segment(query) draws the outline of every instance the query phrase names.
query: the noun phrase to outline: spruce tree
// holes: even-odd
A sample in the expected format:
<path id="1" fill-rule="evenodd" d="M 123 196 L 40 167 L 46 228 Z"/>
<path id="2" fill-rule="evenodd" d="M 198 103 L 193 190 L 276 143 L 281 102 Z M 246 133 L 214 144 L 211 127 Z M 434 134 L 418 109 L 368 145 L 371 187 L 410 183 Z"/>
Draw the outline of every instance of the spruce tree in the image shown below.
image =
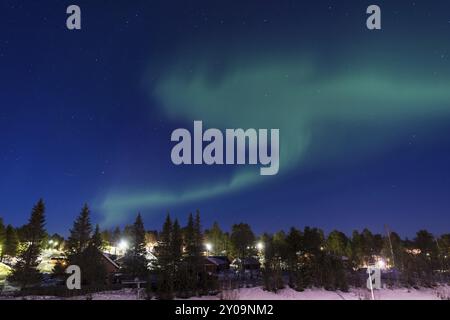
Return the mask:
<path id="1" fill-rule="evenodd" d="M 173 260 L 176 262 L 181 260 L 182 256 L 182 252 L 183 240 L 181 230 L 179 223 L 177 219 L 176 218 L 173 224 L 172 237 L 171 245 L 172 247 L 171 251 L 173 256 Z"/>
<path id="2" fill-rule="evenodd" d="M 146 279 L 148 275 L 148 261 L 146 257 L 147 254 L 145 236 L 145 230 L 141 215 L 139 213 L 134 224 L 131 236 L 131 243 L 130 247 L 126 253 L 124 260 L 124 269 L 125 273 L 133 277 L 133 278 L 137 277 L 142 279 Z"/>
<path id="3" fill-rule="evenodd" d="M 16 264 L 13 269 L 13 271 L 9 278 L 10 281 L 17 283 L 21 286 L 22 289 L 36 284 L 41 281 L 41 274 L 38 269 L 38 260 L 41 250 L 42 242 L 45 236 L 45 206 L 43 201 L 41 198 L 32 209 L 31 216 L 28 223 L 25 227 L 24 237 L 26 246 L 19 256 Z"/>
<path id="4" fill-rule="evenodd" d="M 104 284 L 106 279 L 107 274 L 105 265 L 103 261 L 102 244 L 100 229 L 97 224 L 94 232 L 86 247 L 81 254 L 78 255 L 77 263 L 80 267 L 82 274 L 82 284 L 89 285 L 93 285 L 100 286 Z"/>
<path id="5" fill-rule="evenodd" d="M 208 230 L 205 230 L 205 240 L 212 245 L 212 252 L 211 250 L 212 255 L 222 255 L 226 253 L 227 251 L 227 238 L 225 234 L 221 229 L 218 223 L 214 221 L 212 228 Z"/>
<path id="6" fill-rule="evenodd" d="M 203 236 L 201 228 L 200 217 L 198 210 L 195 215 L 195 219 L 191 213 L 188 219 L 188 224 L 186 228 L 186 253 L 193 266 L 198 267 L 200 260 L 202 256 L 203 249 Z"/>
<path id="7" fill-rule="evenodd" d="M 289 273 L 289 285 L 293 288 L 298 291 L 302 291 L 304 288 L 304 277 L 301 271 L 301 261 L 303 246 L 303 237 L 301 231 L 293 227 L 292 227 L 286 238 L 287 248 L 287 265 Z"/>
<path id="8" fill-rule="evenodd" d="M 204 237 L 202 231 L 201 223 L 200 218 L 200 212 L 197 210 L 196 212 L 194 226 L 196 248 L 197 250 L 196 254 L 200 257 L 202 256 L 202 253 L 204 249 L 203 246 Z"/>
<path id="9" fill-rule="evenodd" d="M 69 264 L 79 266 L 82 273 L 82 285 L 103 285 L 106 277 L 106 270 L 103 261 L 102 245 L 103 245 L 99 226 L 97 225 L 93 234 L 92 233 L 92 226 L 90 220 L 90 210 L 86 203 L 82 209 L 80 214 L 75 221 L 71 230 L 69 238 L 67 242 L 68 256 Z"/>
<path id="10" fill-rule="evenodd" d="M 251 256 L 252 252 L 251 248 L 254 244 L 255 240 L 255 236 L 251 229 L 250 224 L 242 223 L 232 225 L 232 231 L 230 236 L 230 240 L 233 250 L 233 255 L 241 260 Z"/>
<path id="11" fill-rule="evenodd" d="M 351 256 L 350 242 L 346 235 L 340 231 L 334 230 L 329 234 L 327 239 L 326 242 L 326 248 L 327 252 L 340 258 L 347 257 L 347 258 Z"/>
<path id="12" fill-rule="evenodd" d="M 199 240 L 200 238 L 199 232 L 200 228 L 199 219 L 193 217 L 192 213 L 190 213 L 188 218 L 188 222 L 185 231 L 185 258 L 184 258 L 186 265 L 186 288 L 188 292 L 194 293 L 198 292 L 199 285 L 198 281 L 199 279 L 199 275 L 201 259 L 201 252 L 202 248 Z"/>
<path id="13" fill-rule="evenodd" d="M 185 269 L 182 261 L 182 257 L 183 251 L 182 252 L 183 241 L 181 229 L 179 223 L 177 219 L 175 219 L 172 229 L 171 242 L 171 250 L 170 248 L 171 255 L 171 259 L 174 264 L 173 268 L 174 278 L 174 288 L 177 292 L 181 292 L 185 291 L 186 281 Z"/>
<path id="14" fill-rule="evenodd" d="M 281 252 L 279 251 L 280 245 L 276 243 L 280 241 L 280 232 L 279 235 L 275 236 L 264 235 L 264 246 L 265 254 L 264 261 L 263 270 L 262 274 L 263 278 L 264 289 L 268 291 L 276 292 L 284 287 L 281 270 L 280 259 Z"/>
<path id="15" fill-rule="evenodd" d="M 203 235 L 202 231 L 199 211 L 197 209 L 195 217 L 191 214 L 189 216 L 187 225 L 185 231 L 186 250 L 185 255 L 185 260 L 187 264 L 187 281 L 186 281 L 188 290 L 198 295 L 207 290 L 207 276 L 203 266 L 203 251 L 204 253 Z"/>
<path id="16" fill-rule="evenodd" d="M 94 232 L 90 240 L 88 247 L 92 247 L 99 251 L 101 251 L 103 246 L 103 243 L 101 234 L 100 229 L 98 223 L 95 228 Z"/>
<path id="17" fill-rule="evenodd" d="M 173 258 L 171 250 L 172 248 L 172 233 L 173 227 L 171 219 L 168 213 L 163 226 L 163 228 L 159 236 L 158 243 L 155 252 L 157 258 L 156 269 L 158 278 L 157 289 L 157 295 L 159 299 L 165 300 L 173 298 L 174 285 L 173 262 Z"/>
<path id="18" fill-rule="evenodd" d="M 5 236 L 5 240 L 2 253 L 3 254 L 10 257 L 15 257 L 17 253 L 19 242 L 17 234 L 15 229 L 12 225 L 8 225 L 6 228 Z"/>
<path id="19" fill-rule="evenodd" d="M 90 212 L 89 207 L 85 203 L 80 214 L 74 223 L 73 227 L 70 231 L 70 235 L 67 242 L 67 248 L 69 253 L 69 257 L 74 256 L 75 257 L 79 255 L 88 247 L 92 231 L 92 227 L 90 221 Z"/>

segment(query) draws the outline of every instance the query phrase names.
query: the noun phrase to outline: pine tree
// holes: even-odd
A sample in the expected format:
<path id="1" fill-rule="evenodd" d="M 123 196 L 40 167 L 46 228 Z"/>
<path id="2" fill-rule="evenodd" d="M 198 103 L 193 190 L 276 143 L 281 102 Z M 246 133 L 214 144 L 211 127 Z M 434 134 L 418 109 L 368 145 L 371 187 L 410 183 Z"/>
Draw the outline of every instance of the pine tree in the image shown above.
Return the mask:
<path id="1" fill-rule="evenodd" d="M 97 224 L 91 239 L 90 238 L 89 246 L 92 247 L 93 247 L 99 251 L 103 250 L 102 249 L 103 243 L 100 230 L 99 225 Z"/>
<path id="2" fill-rule="evenodd" d="M 182 256 L 182 252 L 183 240 L 181 230 L 179 223 L 177 219 L 176 218 L 173 224 L 172 233 L 171 248 L 172 258 L 176 265 L 181 261 Z"/>
<path id="3" fill-rule="evenodd" d="M 286 242 L 285 241 L 284 232 L 280 232 L 273 236 L 264 235 L 264 239 L 265 257 L 264 262 L 263 277 L 264 289 L 268 291 L 276 292 L 284 287 L 284 284 L 282 278 L 281 262 L 283 253 L 282 252 Z"/>
<path id="4" fill-rule="evenodd" d="M 196 212 L 194 224 L 194 232 L 195 238 L 196 250 L 198 250 L 194 253 L 200 258 L 204 249 L 203 247 L 204 237 L 202 231 L 201 223 L 200 218 L 200 213 L 198 209 Z"/>
<path id="5" fill-rule="evenodd" d="M 186 264 L 186 270 L 187 268 L 186 277 L 186 287 L 187 291 L 193 293 L 198 292 L 199 286 L 200 267 L 202 256 L 201 232 L 200 227 L 200 222 L 198 213 L 197 212 L 195 220 L 191 212 L 188 218 L 188 222 L 185 231 L 185 255 L 184 260 Z"/>
<path id="6" fill-rule="evenodd" d="M 82 285 L 103 285 L 106 278 L 106 272 L 102 250 L 103 243 L 102 240 L 99 226 L 97 225 L 93 234 L 92 233 L 92 226 L 90 220 L 90 210 L 86 203 L 82 209 L 80 214 L 75 221 L 71 230 L 69 238 L 67 242 L 68 256 L 69 264 L 76 265 L 80 267 L 82 274 Z"/>
<path id="7" fill-rule="evenodd" d="M 192 213 L 190 213 L 188 217 L 188 221 L 186 226 L 184 229 L 184 242 L 186 255 L 186 259 L 189 260 L 191 255 L 196 251 L 195 233 L 194 220 Z"/>
<path id="8" fill-rule="evenodd" d="M 300 266 L 301 266 L 300 262 L 303 252 L 302 253 L 303 245 L 303 237 L 301 231 L 295 228 L 291 228 L 286 238 L 287 248 L 288 246 L 287 262 L 289 274 L 289 285 L 296 290 L 301 291 L 304 289 L 304 279 Z"/>
<path id="9" fill-rule="evenodd" d="M 74 223 L 73 227 L 70 231 L 70 235 L 67 242 L 67 248 L 70 256 L 75 256 L 79 255 L 88 247 L 92 230 L 92 227 L 90 221 L 90 212 L 89 208 L 87 204 L 85 204 L 82 209 L 81 213 Z"/>
<path id="10" fill-rule="evenodd" d="M 159 236 L 158 243 L 155 252 L 157 259 L 156 269 L 158 277 L 157 291 L 157 295 L 159 299 L 167 300 L 168 299 L 173 299 L 174 284 L 173 263 L 173 258 L 171 250 L 172 248 L 172 233 L 173 227 L 171 219 L 168 213 L 163 226 L 163 228 Z"/>
<path id="11" fill-rule="evenodd" d="M 347 236 L 343 233 L 339 231 L 335 230 L 329 234 L 327 239 L 326 241 L 326 245 L 327 251 L 337 256 L 341 257 L 346 256 L 348 257 L 349 254 L 348 249 L 348 244 L 349 242 Z"/>
<path id="12" fill-rule="evenodd" d="M 354 267 L 358 267 L 362 265 L 365 261 L 364 256 L 363 242 L 363 238 L 359 233 L 357 230 L 354 230 L 352 234 L 351 242 L 352 262 L 354 266 Z"/>
<path id="13" fill-rule="evenodd" d="M 228 241 L 227 236 L 221 229 L 218 223 L 214 221 L 212 228 L 208 230 L 205 230 L 205 240 L 212 245 L 212 255 L 223 255 L 227 253 L 228 247 Z"/>
<path id="14" fill-rule="evenodd" d="M 16 231 L 12 225 L 8 225 L 6 229 L 6 233 L 4 245 L 2 253 L 3 254 L 10 257 L 15 257 L 17 253 L 19 242 L 18 237 Z"/>
<path id="15" fill-rule="evenodd" d="M 145 235 L 145 230 L 141 215 L 139 213 L 134 224 L 131 236 L 132 241 L 130 247 L 126 253 L 124 260 L 124 271 L 128 274 L 134 278 L 137 277 L 143 279 L 147 278 L 148 274 L 148 262 L 146 256 L 147 252 L 146 248 Z"/>
<path id="16" fill-rule="evenodd" d="M 18 283 L 23 289 L 28 286 L 37 284 L 41 279 L 41 275 L 38 269 L 38 260 L 41 250 L 42 242 L 45 236 L 45 206 L 43 201 L 41 198 L 34 207 L 33 207 L 29 221 L 25 228 L 25 239 L 26 247 L 19 256 L 16 264 L 13 269 L 13 271 L 9 278 L 13 282 Z"/>
<path id="17" fill-rule="evenodd" d="M 230 239 L 233 249 L 233 255 L 239 259 L 243 259 L 248 257 L 252 255 L 252 251 L 251 248 L 254 244 L 255 240 L 255 236 L 251 229 L 249 225 L 245 223 L 240 223 L 232 226 L 232 230 L 231 232 Z"/>
<path id="18" fill-rule="evenodd" d="M 196 294 L 199 295 L 206 293 L 209 290 L 208 285 L 208 276 L 206 272 L 203 267 L 203 254 L 205 249 L 204 246 L 204 238 L 201 225 L 199 209 L 198 211 L 197 209 L 194 220 L 192 222 L 192 215 L 190 215 L 188 225 L 190 226 L 189 229 L 193 231 L 191 238 L 191 246 L 186 248 L 186 252 L 191 271 L 190 276 L 190 283 L 191 287 Z"/>
<path id="19" fill-rule="evenodd" d="M 372 232 L 366 228 L 362 231 L 361 235 L 362 239 L 362 245 L 364 257 L 365 261 L 370 264 L 374 262 L 373 260 L 373 256 L 376 252 L 375 251 L 375 240 L 373 235 Z"/>
<path id="20" fill-rule="evenodd" d="M 94 233 L 89 241 L 86 249 L 84 249 L 82 253 L 78 255 L 76 260 L 82 272 L 82 284 L 89 285 L 103 285 L 105 282 L 107 274 L 105 265 L 103 262 L 102 243 L 101 235 L 99 226 L 97 224 Z"/>
<path id="21" fill-rule="evenodd" d="M 179 293 L 185 291 L 186 287 L 186 272 L 185 274 L 186 269 L 182 261 L 182 257 L 183 251 L 182 252 L 183 241 L 181 229 L 179 223 L 177 219 L 175 219 L 172 229 L 171 242 L 171 250 L 170 248 L 171 255 L 171 259 L 174 264 L 174 289 Z"/>

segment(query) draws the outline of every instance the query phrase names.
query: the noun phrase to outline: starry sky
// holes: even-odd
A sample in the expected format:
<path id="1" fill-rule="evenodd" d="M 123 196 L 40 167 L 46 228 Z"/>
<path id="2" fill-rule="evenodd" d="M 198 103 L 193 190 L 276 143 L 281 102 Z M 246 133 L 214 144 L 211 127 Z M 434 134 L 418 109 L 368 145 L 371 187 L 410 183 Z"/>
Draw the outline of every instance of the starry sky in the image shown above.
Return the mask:
<path id="1" fill-rule="evenodd" d="M 205 1 L 170 1 L 1 0 L 0 5 L 0 214 L 7 223 L 18 225 L 25 223 L 33 204 L 42 196 L 47 203 L 47 230 L 65 234 L 85 201 L 91 206 L 94 222 L 107 228 L 132 222 L 138 212 L 142 212 L 147 229 L 159 229 L 167 211 L 184 222 L 188 212 L 200 210 L 205 228 L 216 220 L 226 229 L 234 223 L 249 222 L 257 233 L 308 225 L 348 232 L 366 227 L 381 233 L 385 224 L 405 236 L 413 236 L 418 229 L 425 228 L 437 234 L 450 231 L 450 3 L 446 1 L 324 1 Z M 276 176 L 259 176 L 259 166 L 174 166 L 170 160 L 171 132 L 177 128 L 193 129 L 193 120 L 202 120 L 205 128 L 280 128 L 280 170 Z M 382 30 L 370 31 L 366 28 L 366 7 L 378 3 L 382 12 Z M 66 28 L 66 7 L 72 4 L 81 6 L 82 30 L 70 31 Z"/>

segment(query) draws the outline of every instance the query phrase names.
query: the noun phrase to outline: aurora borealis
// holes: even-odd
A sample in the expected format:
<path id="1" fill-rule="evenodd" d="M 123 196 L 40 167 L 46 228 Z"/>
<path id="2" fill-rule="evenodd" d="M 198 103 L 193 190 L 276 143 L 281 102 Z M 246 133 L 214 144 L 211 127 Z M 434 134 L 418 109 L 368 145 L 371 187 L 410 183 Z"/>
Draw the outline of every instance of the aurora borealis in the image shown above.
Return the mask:
<path id="1" fill-rule="evenodd" d="M 167 210 L 183 220 L 188 212 L 200 209 L 207 225 L 216 220 L 225 226 L 242 221 L 250 222 L 259 231 L 274 231 L 294 225 L 311 225 L 348 231 L 367 227 L 378 231 L 386 224 L 406 235 L 422 227 L 437 232 L 449 229 L 450 179 L 450 5 L 444 1 L 376 1 L 382 9 L 383 27 L 379 32 L 365 29 L 365 1 L 321 1 L 216 2 L 138 1 L 110 3 L 106 1 L 77 1 L 83 11 L 83 28 L 78 33 L 64 30 L 64 5 L 50 0 L 45 8 L 28 1 L 8 1 L 0 7 L 7 15 L 0 23 L 3 33 L 0 46 L 1 85 L 4 89 L 0 112 L 1 149 L 0 154 L 0 194 L 5 196 L 0 205 L 0 214 L 21 221 L 37 197 L 43 196 L 48 204 L 51 229 L 61 230 L 72 221 L 84 202 L 91 204 L 96 220 L 105 228 L 130 222 L 138 211 L 142 213 L 148 228 L 158 228 Z M 194 120 L 200 120 L 209 128 L 280 128 L 280 168 L 277 176 L 259 176 L 259 168 L 252 166 L 174 166 L 170 160 L 170 133 L 178 127 L 191 127 Z"/>

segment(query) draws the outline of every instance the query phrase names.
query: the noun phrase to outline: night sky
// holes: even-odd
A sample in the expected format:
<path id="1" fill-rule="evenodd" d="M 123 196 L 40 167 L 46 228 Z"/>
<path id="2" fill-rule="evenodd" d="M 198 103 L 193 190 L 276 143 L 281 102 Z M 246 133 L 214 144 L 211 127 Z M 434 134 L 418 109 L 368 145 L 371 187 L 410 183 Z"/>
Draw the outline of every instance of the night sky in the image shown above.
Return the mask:
<path id="1" fill-rule="evenodd" d="M 257 233 L 308 225 L 348 232 L 366 227 L 381 233 L 385 224 L 405 236 L 413 236 L 418 229 L 426 228 L 437 234 L 450 231 L 450 1 L 199 1 L 82 1 L 40 1 L 0 0 L 0 215 L 7 222 L 18 226 L 26 222 L 33 204 L 42 196 L 47 204 L 47 231 L 66 234 L 85 201 L 92 207 L 93 221 L 107 228 L 132 222 L 138 212 L 143 213 L 146 229 L 159 229 L 167 211 L 184 223 L 188 213 L 200 209 L 205 228 L 216 220 L 227 230 L 233 223 L 249 222 Z M 193 129 L 193 120 L 202 120 L 205 128 L 280 128 L 280 172 L 274 176 L 259 176 L 259 166 L 175 166 L 171 161 L 171 132 L 177 128 Z M 71 4 L 80 5 L 82 14 L 82 31 L 69 31 L 66 27 L 66 7 Z M 366 28 L 366 7 L 377 3 L 382 9 L 382 30 L 370 31 Z"/>

